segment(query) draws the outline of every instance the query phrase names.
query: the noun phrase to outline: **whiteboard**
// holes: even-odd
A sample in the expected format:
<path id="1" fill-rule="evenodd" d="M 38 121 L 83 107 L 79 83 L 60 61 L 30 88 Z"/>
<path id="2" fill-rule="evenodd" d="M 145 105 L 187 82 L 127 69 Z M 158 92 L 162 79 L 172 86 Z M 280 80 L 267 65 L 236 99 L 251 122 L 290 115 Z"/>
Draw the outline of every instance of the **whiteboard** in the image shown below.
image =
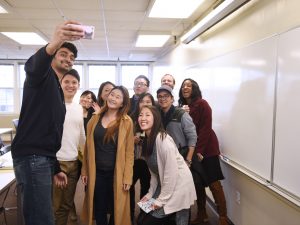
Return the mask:
<path id="1" fill-rule="evenodd" d="M 220 144 L 222 154 L 228 158 L 267 180 L 271 180 L 272 148 L 272 136 L 275 88 L 276 66 L 276 53 L 277 37 L 272 37 L 242 49 L 216 58 L 188 69 L 187 74 L 192 76 L 198 83 L 203 93 L 203 98 L 207 100 L 212 107 L 213 115 L 213 127 L 217 134 Z"/>
<path id="2" fill-rule="evenodd" d="M 300 156 L 300 41 L 300 28 L 297 28 L 279 36 L 278 47 L 278 75 L 277 98 L 276 115 L 275 138 L 274 170 L 274 177 L 273 182 L 293 194 L 300 197 L 300 162 L 299 164 Z"/>
<path id="3" fill-rule="evenodd" d="M 186 74 L 197 81 L 202 91 L 203 98 L 207 100 L 212 107 L 213 115 L 213 127 L 217 134 L 220 143 L 221 153 L 227 158 L 264 179 L 270 182 L 267 184 L 284 191 L 283 196 L 288 192 L 296 199 L 300 198 L 300 95 L 300 27 L 263 40 L 239 50 L 207 61 L 187 69 Z"/>

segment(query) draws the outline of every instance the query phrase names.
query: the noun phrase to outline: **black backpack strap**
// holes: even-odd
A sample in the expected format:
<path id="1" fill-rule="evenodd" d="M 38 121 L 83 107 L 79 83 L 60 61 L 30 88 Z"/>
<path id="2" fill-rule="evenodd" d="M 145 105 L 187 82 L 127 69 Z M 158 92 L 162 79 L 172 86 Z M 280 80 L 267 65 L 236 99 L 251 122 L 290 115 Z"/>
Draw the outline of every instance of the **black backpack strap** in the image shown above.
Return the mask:
<path id="1" fill-rule="evenodd" d="M 181 119 L 183 115 L 185 112 L 183 109 L 176 107 L 174 112 L 172 116 L 172 121 L 181 122 Z"/>

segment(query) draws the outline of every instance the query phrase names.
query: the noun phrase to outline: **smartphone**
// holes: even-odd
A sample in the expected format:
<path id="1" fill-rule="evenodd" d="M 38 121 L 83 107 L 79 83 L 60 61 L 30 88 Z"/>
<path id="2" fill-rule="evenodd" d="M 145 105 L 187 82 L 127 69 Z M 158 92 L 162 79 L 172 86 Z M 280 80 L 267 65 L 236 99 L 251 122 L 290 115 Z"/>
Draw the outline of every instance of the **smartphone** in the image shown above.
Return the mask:
<path id="1" fill-rule="evenodd" d="M 93 39 L 94 37 L 94 32 L 95 28 L 94 26 L 84 25 L 71 24 L 72 26 L 76 26 L 82 28 L 84 30 L 84 34 L 83 39 Z"/>
<path id="2" fill-rule="evenodd" d="M 84 30 L 84 37 L 82 38 L 87 39 L 93 39 L 94 37 L 94 33 L 95 27 L 93 26 L 82 25 L 82 26 Z"/>

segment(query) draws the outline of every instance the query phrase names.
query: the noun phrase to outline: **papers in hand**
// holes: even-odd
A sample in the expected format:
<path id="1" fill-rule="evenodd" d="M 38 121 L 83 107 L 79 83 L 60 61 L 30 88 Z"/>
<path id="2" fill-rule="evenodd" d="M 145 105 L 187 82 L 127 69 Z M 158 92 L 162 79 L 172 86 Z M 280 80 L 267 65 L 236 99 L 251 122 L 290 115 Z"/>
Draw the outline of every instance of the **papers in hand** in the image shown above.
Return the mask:
<path id="1" fill-rule="evenodd" d="M 1 156 L 0 159 L 0 169 L 12 169 L 13 167 L 13 162 L 11 154 L 11 152 L 7 152 L 7 153 Z"/>
<path id="2" fill-rule="evenodd" d="M 148 213 L 153 210 L 152 206 L 152 202 L 153 203 L 155 199 L 153 198 L 149 199 L 149 200 L 145 202 L 141 202 L 141 201 L 137 203 L 140 208 L 145 212 Z"/>

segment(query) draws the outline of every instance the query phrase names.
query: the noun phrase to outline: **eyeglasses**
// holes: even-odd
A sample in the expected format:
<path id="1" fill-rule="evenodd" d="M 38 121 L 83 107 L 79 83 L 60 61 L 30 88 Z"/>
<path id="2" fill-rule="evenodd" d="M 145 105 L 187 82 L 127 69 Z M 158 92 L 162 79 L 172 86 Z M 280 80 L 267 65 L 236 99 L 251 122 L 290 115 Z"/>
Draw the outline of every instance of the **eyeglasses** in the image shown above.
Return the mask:
<path id="1" fill-rule="evenodd" d="M 142 82 L 136 82 L 135 81 L 134 86 L 138 87 L 137 86 L 143 87 L 147 86 L 147 84 Z"/>
<path id="2" fill-rule="evenodd" d="M 170 95 L 158 95 L 157 98 L 163 100 L 164 100 L 170 97 Z"/>

